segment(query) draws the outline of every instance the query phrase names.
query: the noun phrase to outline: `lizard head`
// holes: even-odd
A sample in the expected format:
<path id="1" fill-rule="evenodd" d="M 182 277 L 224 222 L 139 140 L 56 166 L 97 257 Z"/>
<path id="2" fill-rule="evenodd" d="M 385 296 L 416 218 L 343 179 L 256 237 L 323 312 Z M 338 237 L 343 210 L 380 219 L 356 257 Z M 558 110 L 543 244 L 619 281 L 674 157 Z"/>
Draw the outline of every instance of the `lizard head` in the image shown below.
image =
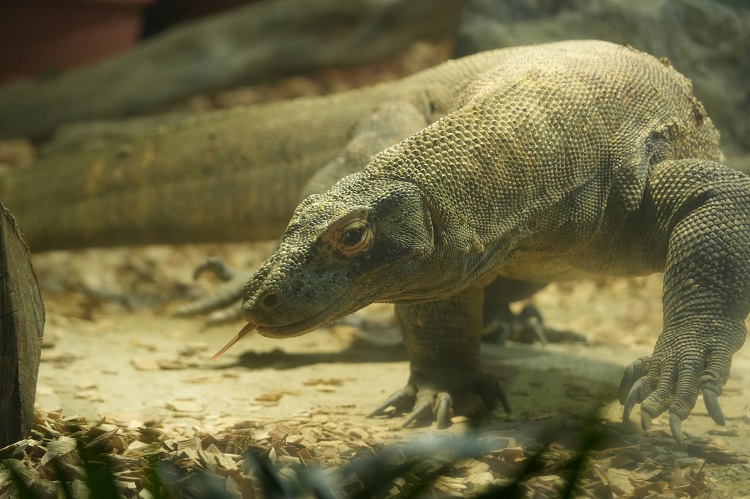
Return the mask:
<path id="1" fill-rule="evenodd" d="M 419 190 L 415 185 L 406 182 L 365 179 L 363 174 L 355 174 L 343 179 L 325 194 L 309 196 L 298 206 L 277 249 L 246 284 L 244 289 L 242 311 L 244 318 L 264 336 L 287 337 L 301 335 L 377 301 L 386 302 L 410 299 L 414 293 L 412 277 L 429 258 L 434 246 L 432 219 Z"/>

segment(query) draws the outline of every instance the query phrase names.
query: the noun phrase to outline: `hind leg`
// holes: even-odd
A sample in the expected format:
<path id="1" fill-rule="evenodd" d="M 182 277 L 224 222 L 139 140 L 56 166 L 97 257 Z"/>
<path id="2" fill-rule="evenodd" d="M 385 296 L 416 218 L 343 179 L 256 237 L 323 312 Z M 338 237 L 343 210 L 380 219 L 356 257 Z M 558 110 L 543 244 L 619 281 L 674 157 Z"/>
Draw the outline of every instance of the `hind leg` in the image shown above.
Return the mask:
<path id="1" fill-rule="evenodd" d="M 553 329 L 545 325 L 541 313 L 533 304 L 526 305 L 520 313 L 514 313 L 510 308 L 511 303 L 528 298 L 548 284 L 545 283 L 521 281 L 502 277 L 498 277 L 484 288 L 484 300 L 483 313 L 484 321 L 483 340 L 490 343 L 502 343 L 507 340 L 523 343 L 545 342 L 586 342 L 586 337 L 577 333 Z"/>

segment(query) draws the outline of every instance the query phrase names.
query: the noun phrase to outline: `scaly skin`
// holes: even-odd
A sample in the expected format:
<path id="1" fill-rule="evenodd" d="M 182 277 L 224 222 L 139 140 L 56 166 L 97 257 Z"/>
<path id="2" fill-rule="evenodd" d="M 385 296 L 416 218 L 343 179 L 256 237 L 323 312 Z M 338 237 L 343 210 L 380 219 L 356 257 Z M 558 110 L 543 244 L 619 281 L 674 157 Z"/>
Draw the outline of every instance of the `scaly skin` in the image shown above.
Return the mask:
<path id="1" fill-rule="evenodd" d="M 681 426 L 702 390 L 708 411 L 718 424 L 724 423 L 717 398 L 729 374 L 732 355 L 743 345 L 750 292 L 750 179 L 721 165 L 717 131 L 693 95 L 689 81 L 666 64 L 635 50 L 601 42 L 567 42 L 540 46 L 509 58 L 458 88 L 453 111 L 416 134 L 375 156 L 364 171 L 344 178 L 323 194 L 309 196 L 298 206 L 278 248 L 246 284 L 242 312 L 248 323 L 240 337 L 255 327 L 261 335 L 281 338 L 304 334 L 373 302 L 394 302 L 412 363 L 408 385 L 382 405 L 413 408 L 407 422 L 433 413 L 443 427 L 453 411 L 482 412 L 504 399 L 495 382 L 480 370 L 478 356 L 483 289 L 497 277 L 535 283 L 593 275 L 635 276 L 664 270 L 664 328 L 651 357 L 637 360 L 627 370 L 620 387 L 625 419 L 640 402 L 643 426 L 668 409 L 674 437 L 683 442 Z"/>

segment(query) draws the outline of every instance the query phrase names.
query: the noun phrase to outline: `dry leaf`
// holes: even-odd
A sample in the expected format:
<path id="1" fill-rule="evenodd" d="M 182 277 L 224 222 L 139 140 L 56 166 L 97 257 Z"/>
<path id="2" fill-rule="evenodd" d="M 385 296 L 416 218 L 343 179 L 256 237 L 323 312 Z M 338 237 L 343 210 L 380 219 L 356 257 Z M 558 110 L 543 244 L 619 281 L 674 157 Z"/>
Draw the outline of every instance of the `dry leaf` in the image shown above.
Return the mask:
<path id="1" fill-rule="evenodd" d="M 625 470 L 613 468 L 606 471 L 606 476 L 613 490 L 616 495 L 629 495 L 633 493 L 634 487 L 630 480 L 631 473 Z"/>
<path id="2" fill-rule="evenodd" d="M 283 397 L 284 393 L 280 392 L 269 392 L 258 395 L 254 398 L 258 402 L 266 402 L 264 403 L 273 402 L 277 402 Z"/>
<path id="3" fill-rule="evenodd" d="M 135 358 L 131 359 L 131 363 L 135 369 L 142 371 L 146 371 L 159 370 L 160 366 L 155 359 L 140 357 Z"/>
<path id="4" fill-rule="evenodd" d="M 191 400 L 182 400 L 179 399 L 175 400 L 166 402 L 166 407 L 172 410 L 179 412 L 197 412 L 203 410 L 205 406 L 197 401 Z"/>

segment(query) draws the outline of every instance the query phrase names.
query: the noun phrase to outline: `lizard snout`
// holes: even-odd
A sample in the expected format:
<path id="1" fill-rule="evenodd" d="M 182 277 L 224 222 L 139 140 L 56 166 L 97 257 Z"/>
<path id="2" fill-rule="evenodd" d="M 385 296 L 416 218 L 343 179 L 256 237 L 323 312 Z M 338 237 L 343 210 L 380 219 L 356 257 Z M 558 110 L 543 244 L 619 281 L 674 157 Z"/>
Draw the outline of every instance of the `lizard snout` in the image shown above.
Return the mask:
<path id="1" fill-rule="evenodd" d="M 275 307 L 279 302 L 279 293 L 275 290 L 269 290 L 262 295 L 258 300 L 264 308 L 271 309 Z"/>
<path id="2" fill-rule="evenodd" d="M 337 282 L 341 283 L 342 279 L 331 279 L 324 286 L 319 275 L 309 279 L 318 285 L 312 285 L 289 278 L 289 271 L 249 282 L 246 286 L 241 310 L 243 318 L 249 323 L 256 325 L 258 333 L 264 336 L 282 338 L 300 335 L 311 331 L 338 317 L 349 304 L 349 300 L 340 298 L 345 295 L 345 291 L 333 284 Z M 282 279 L 280 275 L 287 278 Z"/>
<path id="3" fill-rule="evenodd" d="M 241 309 L 243 318 L 248 322 L 267 327 L 278 327 L 296 319 L 298 315 L 306 315 L 307 300 L 301 298 L 292 293 L 288 283 L 283 281 L 276 274 L 271 277 L 248 283 L 245 287 Z"/>
<path id="4" fill-rule="evenodd" d="M 246 296 L 242 305 L 242 314 L 244 319 L 249 322 L 261 325 L 270 325 L 273 321 L 272 311 L 281 303 L 281 291 L 272 287 L 271 289 L 262 290 L 253 296 Z"/>

